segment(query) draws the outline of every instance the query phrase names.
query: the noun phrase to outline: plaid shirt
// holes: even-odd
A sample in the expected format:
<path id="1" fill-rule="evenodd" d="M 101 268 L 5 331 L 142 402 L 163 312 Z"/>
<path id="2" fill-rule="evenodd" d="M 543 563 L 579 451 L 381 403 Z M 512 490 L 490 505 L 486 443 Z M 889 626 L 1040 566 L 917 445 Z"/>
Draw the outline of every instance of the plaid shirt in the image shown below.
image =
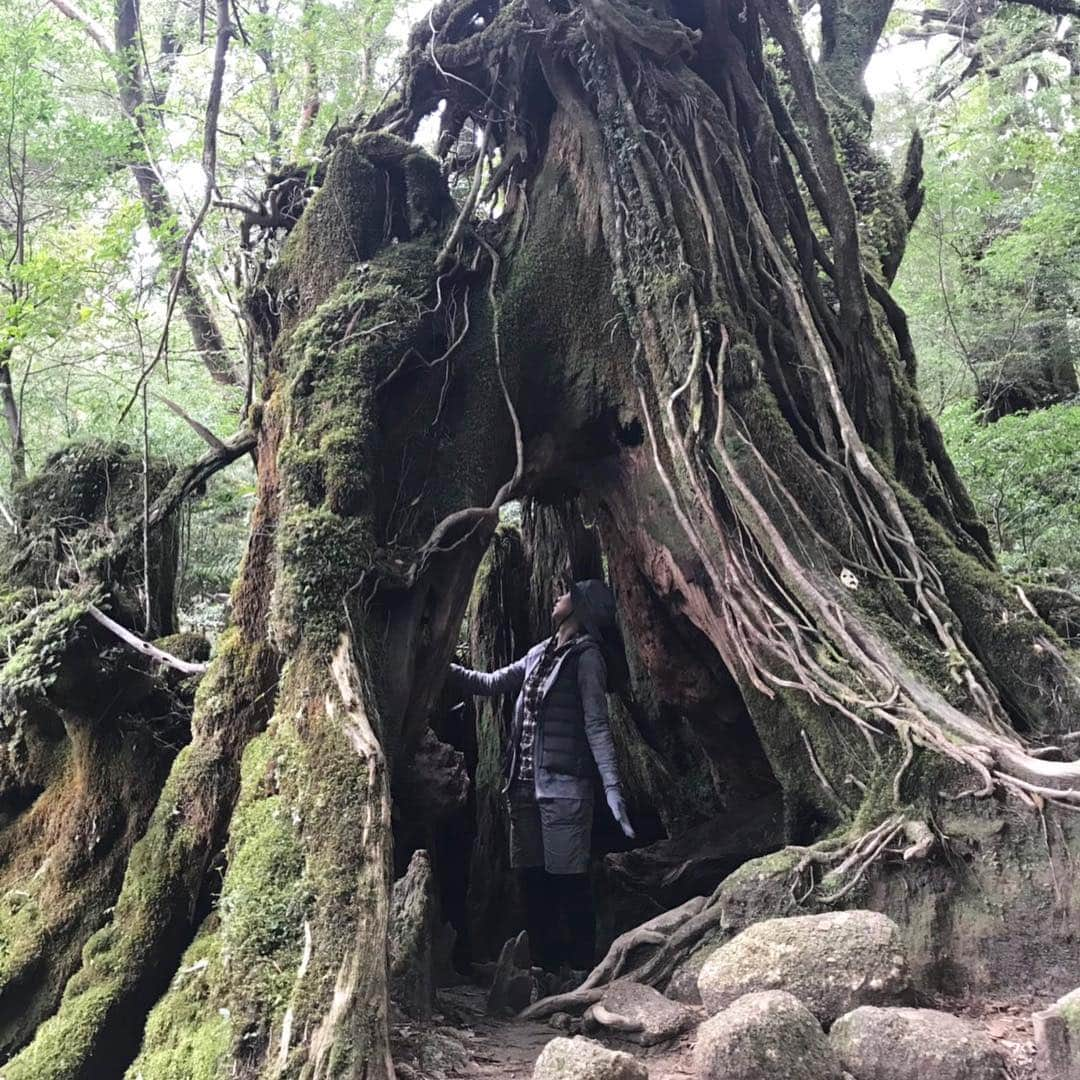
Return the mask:
<path id="1" fill-rule="evenodd" d="M 556 634 L 549 639 L 542 656 L 535 666 L 524 686 L 523 715 L 517 759 L 516 779 L 529 780 L 534 779 L 534 758 L 536 730 L 539 717 L 542 686 L 560 658 L 576 640 L 576 635 L 559 646 Z"/>

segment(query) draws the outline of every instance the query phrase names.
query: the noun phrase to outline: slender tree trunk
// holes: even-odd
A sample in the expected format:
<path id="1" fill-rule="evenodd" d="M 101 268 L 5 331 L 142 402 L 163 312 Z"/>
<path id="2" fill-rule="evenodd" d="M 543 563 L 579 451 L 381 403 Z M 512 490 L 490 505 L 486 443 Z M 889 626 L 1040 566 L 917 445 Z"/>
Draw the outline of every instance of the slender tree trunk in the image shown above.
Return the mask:
<path id="1" fill-rule="evenodd" d="M 140 0 L 117 0 L 115 30 L 115 67 L 121 110 L 133 128 L 133 152 L 130 168 L 150 226 L 166 265 L 179 274 L 177 286 L 179 302 L 192 336 L 194 345 L 214 380 L 224 385 L 239 381 L 227 344 L 208 299 L 190 269 L 178 267 L 181 256 L 181 232 L 177 213 L 153 159 L 154 127 L 151 121 L 144 84 L 145 75 L 140 43 Z M 164 98 L 164 86 L 151 96 Z"/>
<path id="2" fill-rule="evenodd" d="M 13 385 L 10 365 L 13 349 L 8 349 L 5 355 L 0 355 L 0 396 L 9 442 L 9 451 L 12 481 L 17 482 L 26 478 L 25 442 L 20 413 Z"/>
<path id="3" fill-rule="evenodd" d="M 304 137 L 314 124 L 321 107 L 321 95 L 319 83 L 319 74 L 313 42 L 309 40 L 315 31 L 312 25 L 314 13 L 310 3 L 305 2 L 303 6 L 301 25 L 305 38 L 303 45 L 304 59 L 303 64 L 304 96 L 294 138 L 294 146 L 297 153 Z"/>

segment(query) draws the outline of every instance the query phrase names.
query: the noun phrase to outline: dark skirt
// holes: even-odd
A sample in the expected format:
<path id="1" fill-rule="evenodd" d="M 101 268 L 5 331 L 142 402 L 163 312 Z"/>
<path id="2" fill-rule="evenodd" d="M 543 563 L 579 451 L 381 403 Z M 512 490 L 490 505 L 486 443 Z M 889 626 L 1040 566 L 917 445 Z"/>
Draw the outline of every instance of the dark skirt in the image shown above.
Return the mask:
<path id="1" fill-rule="evenodd" d="M 588 872 L 593 811 L 593 799 L 536 798 L 534 781 L 513 780 L 507 794 L 510 822 L 510 864 L 515 870 L 542 866 L 550 874 L 582 874 Z"/>

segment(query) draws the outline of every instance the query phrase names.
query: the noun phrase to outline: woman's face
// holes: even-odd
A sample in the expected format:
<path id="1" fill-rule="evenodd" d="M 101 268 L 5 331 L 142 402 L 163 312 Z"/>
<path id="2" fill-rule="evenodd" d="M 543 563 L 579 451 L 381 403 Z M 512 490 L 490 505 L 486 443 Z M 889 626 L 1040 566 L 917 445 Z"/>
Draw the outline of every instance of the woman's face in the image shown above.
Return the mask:
<path id="1" fill-rule="evenodd" d="M 573 612 L 571 597 L 569 592 L 564 592 L 557 598 L 552 611 L 552 619 L 553 623 L 556 628 L 562 624 Z"/>

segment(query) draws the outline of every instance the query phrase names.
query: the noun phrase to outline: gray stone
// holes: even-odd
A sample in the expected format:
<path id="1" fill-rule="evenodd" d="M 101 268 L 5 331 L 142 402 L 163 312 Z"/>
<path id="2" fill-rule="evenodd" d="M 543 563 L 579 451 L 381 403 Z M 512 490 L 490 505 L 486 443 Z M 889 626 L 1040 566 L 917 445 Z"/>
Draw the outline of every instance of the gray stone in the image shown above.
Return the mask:
<path id="1" fill-rule="evenodd" d="M 579 1036 L 571 1039 L 560 1037 L 554 1039 L 546 1045 L 536 1062 L 532 1080 L 648 1080 L 649 1075 L 645 1065 L 626 1053 L 609 1050 L 597 1042 Z"/>
<path id="2" fill-rule="evenodd" d="M 1080 988 L 1060 999 L 1047 1010 L 1037 1013 L 1033 1016 L 1036 1050 L 1036 1066 L 1039 1080 L 1080 1080 Z"/>
<path id="3" fill-rule="evenodd" d="M 434 1030 L 422 1032 L 419 1037 L 417 1063 L 424 1077 L 440 1077 L 468 1075 L 479 1071 L 459 1032 L 449 1028 L 439 1028 Z"/>
<path id="4" fill-rule="evenodd" d="M 564 1012 L 556 1012 L 548 1018 L 548 1025 L 557 1030 L 567 1032 L 571 1031 L 574 1022 L 574 1018 L 571 1014 Z"/>
<path id="5" fill-rule="evenodd" d="M 717 1012 L 747 993 L 766 990 L 785 990 L 798 997 L 825 1026 L 858 1006 L 896 1003 L 908 987 L 907 969 L 897 926 L 885 916 L 871 911 L 849 911 L 776 919 L 752 925 L 714 952 L 703 964 L 698 981 L 702 1001 L 709 1013 Z"/>
<path id="6" fill-rule="evenodd" d="M 617 1033 L 629 1041 L 648 1046 L 676 1037 L 691 1027 L 697 1018 L 694 1012 L 685 1006 L 670 1000 L 651 987 L 631 981 L 614 983 L 605 993 L 601 1001 L 590 1007 L 585 1016 L 585 1031 L 604 1029 Z"/>
<path id="7" fill-rule="evenodd" d="M 810 1011 L 794 996 L 784 991 L 766 991 L 746 995 L 698 1028 L 694 1056 L 695 1080 L 841 1080 L 841 1068 L 818 1022 Z"/>
<path id="8" fill-rule="evenodd" d="M 1005 1063 L 1002 1054 L 983 1030 L 948 1013 L 916 1008 L 882 1008 L 863 1006 L 838 1019 L 831 1029 L 830 1041 L 844 1068 L 859 1080 L 1001 1080 Z"/>
<path id="9" fill-rule="evenodd" d="M 412 1019 L 427 1020 L 433 1015 L 435 982 L 432 944 L 436 922 L 437 902 L 436 887 L 428 853 L 418 849 L 413 855 L 406 873 L 393 886 L 389 927 L 389 947 L 391 999 Z"/>

